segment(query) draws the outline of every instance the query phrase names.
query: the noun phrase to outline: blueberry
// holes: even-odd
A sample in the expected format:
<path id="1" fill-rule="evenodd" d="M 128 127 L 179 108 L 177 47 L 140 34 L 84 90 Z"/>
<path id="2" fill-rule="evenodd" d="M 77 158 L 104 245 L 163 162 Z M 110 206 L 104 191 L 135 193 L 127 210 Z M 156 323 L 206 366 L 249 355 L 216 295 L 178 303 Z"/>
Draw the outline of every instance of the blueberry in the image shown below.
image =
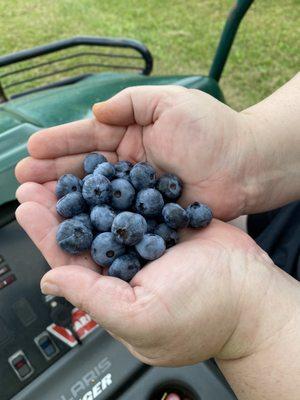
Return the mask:
<path id="1" fill-rule="evenodd" d="M 179 198 L 182 192 L 182 183 L 180 179 L 175 175 L 170 173 L 166 174 L 165 174 L 160 177 L 157 183 L 157 188 L 162 194 L 165 198 L 171 200 L 175 200 Z"/>
<path id="2" fill-rule="evenodd" d="M 56 205 L 56 207 L 57 213 L 66 218 L 70 218 L 78 214 L 83 213 L 86 209 L 86 204 L 82 195 L 78 192 L 72 192 L 59 199 Z"/>
<path id="3" fill-rule="evenodd" d="M 71 254 L 77 254 L 81 252 L 90 248 L 93 238 L 93 234 L 82 222 L 71 219 L 62 222 L 59 226 L 56 234 L 56 238 L 57 242 L 62 249 L 67 252 Z"/>
<path id="4" fill-rule="evenodd" d="M 162 256 L 166 249 L 165 243 L 163 239 L 159 236 L 155 234 L 145 234 L 143 238 L 139 243 L 135 245 L 135 247 L 137 251 L 140 255 L 143 258 L 147 260 L 154 260 Z"/>
<path id="5" fill-rule="evenodd" d="M 129 282 L 140 269 L 141 265 L 138 259 L 138 258 L 131 254 L 125 254 L 115 259 L 111 266 L 109 267 L 108 274 L 110 276 L 119 278 L 125 281 Z"/>
<path id="6" fill-rule="evenodd" d="M 134 245 L 140 241 L 146 232 L 147 228 L 147 224 L 145 219 L 142 215 L 130 212 L 128 210 L 117 215 L 113 222 L 111 230 L 115 237 L 117 242 L 123 243 L 130 246 Z"/>
<path id="7" fill-rule="evenodd" d="M 122 178 L 128 180 L 129 180 L 129 176 L 130 170 L 131 170 L 133 165 L 131 162 L 122 160 L 122 161 L 117 162 L 114 166 L 115 168 L 115 176 L 118 178 Z"/>
<path id="8" fill-rule="evenodd" d="M 111 227 L 114 219 L 116 216 L 116 214 L 112 208 L 106 205 L 102 205 L 104 206 L 97 206 L 93 207 L 93 208 L 90 215 L 91 221 L 93 225 L 98 231 L 102 232 L 106 232 L 111 231 Z"/>
<path id="9" fill-rule="evenodd" d="M 104 232 L 96 236 L 92 243 L 91 248 L 91 255 L 94 261 L 99 265 L 106 267 L 111 265 L 114 260 L 124 254 L 126 250 L 125 246 L 121 244 L 116 241 L 114 235 L 110 232 Z"/>
<path id="10" fill-rule="evenodd" d="M 59 178 L 57 183 L 55 192 L 58 199 L 64 196 L 69 193 L 74 192 L 81 192 L 82 186 L 82 182 L 79 178 L 74 175 L 70 174 L 65 174 Z"/>
<path id="11" fill-rule="evenodd" d="M 131 255 L 135 257 L 139 260 L 141 267 L 143 267 L 147 262 L 147 260 L 143 259 L 136 250 L 134 246 L 129 246 L 127 249 L 126 254 L 127 254 Z"/>
<path id="12" fill-rule="evenodd" d="M 137 211 L 143 215 L 149 217 L 154 217 L 160 215 L 164 205 L 164 201 L 162 195 L 158 190 L 151 188 L 146 188 L 148 189 L 143 189 L 138 192 L 136 199 L 135 206 Z"/>
<path id="13" fill-rule="evenodd" d="M 89 178 L 93 176 L 93 174 L 87 174 L 82 180 L 82 185 L 83 185 L 85 181 Z"/>
<path id="14" fill-rule="evenodd" d="M 85 180 L 82 190 L 82 194 L 87 203 L 92 206 L 97 205 L 105 204 L 110 202 L 111 198 L 111 185 L 109 180 L 104 176 L 99 174 L 95 176 L 94 175 Z"/>
<path id="15" fill-rule="evenodd" d="M 92 231 L 93 229 L 93 228 L 90 217 L 89 215 L 85 213 L 81 213 L 81 214 L 76 215 L 72 218 L 73 220 L 82 222 L 88 229 Z"/>
<path id="16" fill-rule="evenodd" d="M 154 231 L 154 233 L 162 237 L 164 240 L 166 244 L 166 248 L 169 248 L 173 246 L 178 243 L 179 239 L 179 236 L 177 232 L 173 229 L 168 226 L 164 223 L 161 224 L 160 223 Z"/>
<path id="17" fill-rule="evenodd" d="M 141 189 L 150 187 L 154 187 L 156 180 L 156 176 L 154 168 L 149 164 L 145 162 L 141 162 L 134 165 L 130 172 L 130 180 L 133 185 L 137 190 L 141 190 Z"/>
<path id="18" fill-rule="evenodd" d="M 113 207 L 120 210 L 124 210 L 128 209 L 132 206 L 133 200 L 134 202 L 135 191 L 133 187 L 130 183 L 130 182 L 125 179 L 118 178 L 120 179 L 116 179 L 111 182 L 112 192 L 112 198 L 111 203 Z"/>
<path id="19" fill-rule="evenodd" d="M 190 221 L 189 222 L 189 226 L 193 228 L 201 228 L 205 227 L 211 222 L 213 215 L 211 210 L 207 205 L 199 203 L 200 202 L 194 202 L 194 203 L 188 206 L 186 210 L 189 216 Z"/>
<path id="20" fill-rule="evenodd" d="M 107 161 L 106 157 L 101 154 L 97 153 L 89 153 L 85 158 L 83 164 L 85 173 L 88 174 L 92 174 L 95 169 L 97 165 Z"/>
<path id="21" fill-rule="evenodd" d="M 169 203 L 164 206 L 162 213 L 164 221 L 170 228 L 177 229 L 183 228 L 188 226 L 189 221 L 189 217 L 187 212 L 180 205 L 176 203 Z"/>
<path id="22" fill-rule="evenodd" d="M 113 165 L 111 163 L 107 162 L 103 162 L 96 167 L 93 173 L 94 175 L 101 174 L 108 178 L 110 181 L 115 175 L 115 169 Z"/>
<path id="23" fill-rule="evenodd" d="M 154 233 L 154 231 L 158 225 L 158 224 L 157 220 L 153 219 L 148 219 L 146 220 L 147 224 L 147 233 Z"/>

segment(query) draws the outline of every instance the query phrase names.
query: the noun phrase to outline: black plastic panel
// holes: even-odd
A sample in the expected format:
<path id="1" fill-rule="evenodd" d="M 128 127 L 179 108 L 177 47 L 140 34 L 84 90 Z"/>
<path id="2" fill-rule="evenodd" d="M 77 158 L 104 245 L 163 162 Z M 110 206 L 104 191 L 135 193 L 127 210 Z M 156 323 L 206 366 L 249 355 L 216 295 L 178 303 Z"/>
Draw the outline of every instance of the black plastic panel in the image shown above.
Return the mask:
<path id="1" fill-rule="evenodd" d="M 144 366 L 129 354 L 127 350 L 122 345 L 111 338 L 106 332 L 98 330 L 85 340 L 84 345 L 75 348 L 62 358 L 45 373 L 38 378 L 18 395 L 13 398 L 13 400 L 31 400 L 36 399 L 59 400 L 88 400 L 93 397 L 87 393 L 91 392 L 102 400 L 111 399 L 116 399 L 116 393 L 120 388 L 129 386 L 131 382 L 137 379 L 148 367 Z"/>

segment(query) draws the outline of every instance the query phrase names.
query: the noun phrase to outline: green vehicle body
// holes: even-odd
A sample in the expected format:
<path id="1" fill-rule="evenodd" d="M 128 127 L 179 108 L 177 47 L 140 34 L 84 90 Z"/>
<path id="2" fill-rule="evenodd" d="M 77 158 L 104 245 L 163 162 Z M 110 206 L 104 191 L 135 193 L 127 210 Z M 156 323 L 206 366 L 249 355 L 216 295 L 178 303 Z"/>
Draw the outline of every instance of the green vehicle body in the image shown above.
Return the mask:
<path id="1" fill-rule="evenodd" d="M 27 141 L 32 134 L 44 128 L 92 116 L 91 107 L 94 103 L 108 99 L 126 87 L 142 85 L 178 85 L 201 90 L 224 102 L 224 96 L 218 83 L 240 22 L 253 0 L 241 0 L 236 2 L 227 20 L 208 76 L 146 76 L 141 74 L 123 73 L 101 73 L 88 76 L 72 84 L 43 90 L 18 97 L 0 104 L 0 205 L 14 200 L 18 184 L 14 175 L 14 168 L 17 162 L 27 156 Z"/>

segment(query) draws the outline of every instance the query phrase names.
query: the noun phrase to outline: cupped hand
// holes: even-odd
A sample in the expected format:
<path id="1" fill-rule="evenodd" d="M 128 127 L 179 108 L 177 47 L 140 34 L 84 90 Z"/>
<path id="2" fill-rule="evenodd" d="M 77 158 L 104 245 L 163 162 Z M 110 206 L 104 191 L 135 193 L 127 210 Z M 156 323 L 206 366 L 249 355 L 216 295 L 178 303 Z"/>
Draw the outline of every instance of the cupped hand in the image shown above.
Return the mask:
<path id="1" fill-rule="evenodd" d="M 250 349 L 255 339 L 255 333 L 250 341 L 244 342 L 244 332 L 251 335 L 256 319 L 260 316 L 257 307 L 269 284 L 272 268 L 268 269 L 265 265 L 271 264 L 267 257 L 245 233 L 230 225 L 214 220 L 209 227 L 199 231 L 186 230 L 182 232 L 180 244 L 170 249 L 159 259 L 145 266 L 129 283 L 107 276 L 93 263 L 89 253 L 74 257 L 63 252 L 55 242 L 55 235 L 59 221 L 55 208 L 54 182 L 44 184 L 28 183 L 21 185 L 16 194 L 21 204 L 16 213 L 17 220 L 43 254 L 52 268 L 44 277 L 41 284 L 43 292 L 64 297 L 77 307 L 86 311 L 104 328 L 120 341 L 138 358 L 144 362 L 155 365 L 184 365 L 198 362 L 213 356 L 228 358 L 241 356 Z"/>
<path id="2" fill-rule="evenodd" d="M 95 119 L 72 123 L 44 130 L 33 135 L 30 139 L 28 145 L 30 157 L 20 162 L 16 169 L 16 176 L 21 183 L 31 181 L 42 183 L 56 179 L 65 172 L 72 172 L 82 176 L 82 161 L 86 153 L 93 151 L 103 152 L 113 163 L 119 159 L 127 159 L 133 161 L 148 161 L 160 172 L 172 172 L 178 175 L 184 183 L 184 192 L 180 201 L 185 205 L 194 201 L 200 201 L 208 204 L 212 209 L 216 217 L 225 220 L 232 219 L 246 212 L 254 180 L 256 164 L 250 161 L 250 156 L 255 160 L 255 149 L 250 132 L 247 128 L 244 116 L 236 112 L 203 92 L 175 86 L 151 86 L 125 89 L 108 101 L 94 105 Z"/>

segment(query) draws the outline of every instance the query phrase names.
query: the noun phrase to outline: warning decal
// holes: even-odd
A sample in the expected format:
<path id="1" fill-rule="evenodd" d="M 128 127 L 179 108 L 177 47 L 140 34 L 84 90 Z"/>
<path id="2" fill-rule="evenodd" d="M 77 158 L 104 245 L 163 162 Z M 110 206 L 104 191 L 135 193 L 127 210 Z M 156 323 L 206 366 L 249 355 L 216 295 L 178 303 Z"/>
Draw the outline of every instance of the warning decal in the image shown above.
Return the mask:
<path id="1" fill-rule="evenodd" d="M 86 313 L 76 308 L 72 309 L 72 323 L 74 331 L 75 331 L 80 339 L 84 339 L 87 336 L 98 327 L 97 323 L 91 319 L 91 317 Z M 69 329 L 62 327 L 53 323 L 47 327 L 47 331 L 66 344 L 71 347 L 75 347 L 78 343 L 74 337 Z"/>

